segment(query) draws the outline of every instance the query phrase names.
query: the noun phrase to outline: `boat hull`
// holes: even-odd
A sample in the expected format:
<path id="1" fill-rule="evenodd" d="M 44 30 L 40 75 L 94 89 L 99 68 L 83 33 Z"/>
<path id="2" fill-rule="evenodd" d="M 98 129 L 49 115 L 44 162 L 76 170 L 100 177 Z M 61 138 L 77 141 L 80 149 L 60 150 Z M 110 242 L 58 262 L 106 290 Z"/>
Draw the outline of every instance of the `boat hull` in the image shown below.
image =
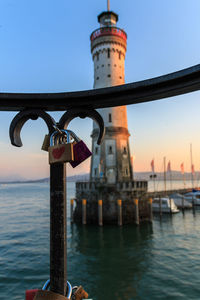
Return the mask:
<path id="1" fill-rule="evenodd" d="M 160 212 L 169 214 L 173 213 L 178 213 L 179 211 L 179 210 L 175 204 L 173 200 L 174 199 L 170 199 L 167 197 L 163 198 L 154 198 L 152 204 L 152 208 L 153 212 L 157 212 L 160 213 Z"/>

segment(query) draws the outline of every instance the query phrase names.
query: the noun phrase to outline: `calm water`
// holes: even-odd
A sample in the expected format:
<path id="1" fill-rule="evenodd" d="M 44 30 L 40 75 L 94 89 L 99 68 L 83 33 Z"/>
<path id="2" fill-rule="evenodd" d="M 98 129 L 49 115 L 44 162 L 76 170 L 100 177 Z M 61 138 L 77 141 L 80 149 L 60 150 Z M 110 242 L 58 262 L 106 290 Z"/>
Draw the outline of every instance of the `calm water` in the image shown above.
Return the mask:
<path id="1" fill-rule="evenodd" d="M 194 215 L 191 210 L 184 214 L 180 213 L 171 217 L 169 216 L 162 217 L 162 221 L 155 217 L 152 226 L 145 224 L 138 228 L 134 226 L 125 226 L 121 228 L 112 226 L 96 227 L 71 226 L 68 218 L 68 278 L 73 285 L 82 284 L 94 300 L 170 299 L 200 299 L 200 211 L 197 210 Z M 49 189 L 48 184 L 24 184 L 0 186 L 0 296 L 1 300 L 14 299 L 24 299 L 25 290 L 29 288 L 40 288 L 49 276 Z M 74 196 L 74 183 L 69 183 L 68 188 L 68 199 Z"/>

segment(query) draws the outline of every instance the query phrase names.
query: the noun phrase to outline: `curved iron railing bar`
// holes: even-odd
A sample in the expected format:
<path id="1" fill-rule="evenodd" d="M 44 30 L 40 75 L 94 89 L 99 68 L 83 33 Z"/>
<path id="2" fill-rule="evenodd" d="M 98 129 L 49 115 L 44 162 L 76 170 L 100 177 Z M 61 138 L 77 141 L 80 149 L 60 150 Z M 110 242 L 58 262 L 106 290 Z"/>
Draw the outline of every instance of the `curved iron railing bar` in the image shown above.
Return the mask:
<path id="1" fill-rule="evenodd" d="M 88 117 L 92 119 L 92 120 L 96 122 L 99 128 L 99 133 L 97 141 L 97 144 L 100 145 L 104 136 L 105 132 L 104 122 L 102 116 L 96 111 L 92 109 L 88 108 L 73 108 L 64 113 L 59 122 L 59 128 L 62 128 L 67 129 L 68 125 L 69 125 L 70 121 L 77 117 L 84 118 Z"/>
<path id="2" fill-rule="evenodd" d="M 23 145 L 21 140 L 20 133 L 21 135 L 21 130 L 23 126 L 29 119 L 36 120 L 40 117 L 41 118 L 44 120 L 48 128 L 49 132 L 49 134 L 53 133 L 55 130 L 53 126 L 54 125 L 56 124 L 55 120 L 47 113 L 41 110 L 25 110 L 20 112 L 15 116 L 10 125 L 9 133 L 11 142 L 11 144 L 17 147 L 21 147 Z"/>
<path id="3" fill-rule="evenodd" d="M 92 90 L 78 92 L 60 93 L 0 93 L 0 110 L 5 111 L 18 111 L 26 108 L 33 109 L 42 109 L 48 111 L 62 111 L 73 108 L 84 107 L 88 107 L 92 109 L 124 105 L 141 103 L 166 98 L 183 94 L 199 90 L 200 88 L 200 63 L 198 65 L 176 72 L 150 79 L 133 83 L 107 88 Z"/>

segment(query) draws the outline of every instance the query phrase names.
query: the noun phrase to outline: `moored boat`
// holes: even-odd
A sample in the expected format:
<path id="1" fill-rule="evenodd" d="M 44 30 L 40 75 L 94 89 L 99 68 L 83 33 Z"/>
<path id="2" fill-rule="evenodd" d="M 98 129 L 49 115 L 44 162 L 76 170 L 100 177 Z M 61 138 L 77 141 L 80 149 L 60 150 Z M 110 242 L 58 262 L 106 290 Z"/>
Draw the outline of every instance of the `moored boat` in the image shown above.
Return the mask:
<path id="1" fill-rule="evenodd" d="M 187 209 L 192 208 L 192 203 L 191 203 L 188 201 L 187 201 L 186 197 L 183 197 L 185 196 L 178 193 L 174 193 L 170 195 L 169 194 L 169 198 L 173 199 L 173 200 L 175 204 L 178 208 L 182 208 Z"/>
<path id="2" fill-rule="evenodd" d="M 179 210 L 175 204 L 173 199 L 171 199 L 168 197 L 162 197 L 160 198 L 154 198 L 152 204 L 152 208 L 153 212 L 159 212 L 161 211 L 163 213 L 178 213 L 179 211 Z"/>
<path id="3" fill-rule="evenodd" d="M 190 203 L 196 205 L 196 206 L 200 206 L 200 191 L 196 190 L 192 190 L 194 191 L 184 194 L 185 199 Z"/>

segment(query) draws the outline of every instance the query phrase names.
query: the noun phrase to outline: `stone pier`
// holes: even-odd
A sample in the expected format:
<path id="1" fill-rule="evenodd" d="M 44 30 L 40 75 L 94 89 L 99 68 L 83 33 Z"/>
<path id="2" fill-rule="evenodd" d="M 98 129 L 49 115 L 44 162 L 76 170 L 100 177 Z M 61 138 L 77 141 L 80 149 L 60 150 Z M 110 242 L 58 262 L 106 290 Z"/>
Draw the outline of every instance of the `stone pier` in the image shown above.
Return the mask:
<path id="1" fill-rule="evenodd" d="M 149 199 L 145 196 L 147 192 L 147 181 L 132 181 L 128 182 L 122 182 L 115 185 L 108 185 L 103 183 L 95 182 L 76 182 L 76 206 L 74 212 L 73 218 L 75 222 L 82 223 L 82 199 L 87 199 L 86 208 L 86 220 L 87 224 L 94 224 L 98 225 L 98 201 L 102 199 L 102 215 L 103 225 L 108 224 L 118 224 L 118 200 L 121 199 L 122 201 L 122 224 L 138 224 L 138 220 L 135 219 L 136 214 L 135 209 L 135 199 L 138 199 L 139 215 L 139 222 L 146 221 L 150 221 L 151 217 L 149 211 Z"/>

